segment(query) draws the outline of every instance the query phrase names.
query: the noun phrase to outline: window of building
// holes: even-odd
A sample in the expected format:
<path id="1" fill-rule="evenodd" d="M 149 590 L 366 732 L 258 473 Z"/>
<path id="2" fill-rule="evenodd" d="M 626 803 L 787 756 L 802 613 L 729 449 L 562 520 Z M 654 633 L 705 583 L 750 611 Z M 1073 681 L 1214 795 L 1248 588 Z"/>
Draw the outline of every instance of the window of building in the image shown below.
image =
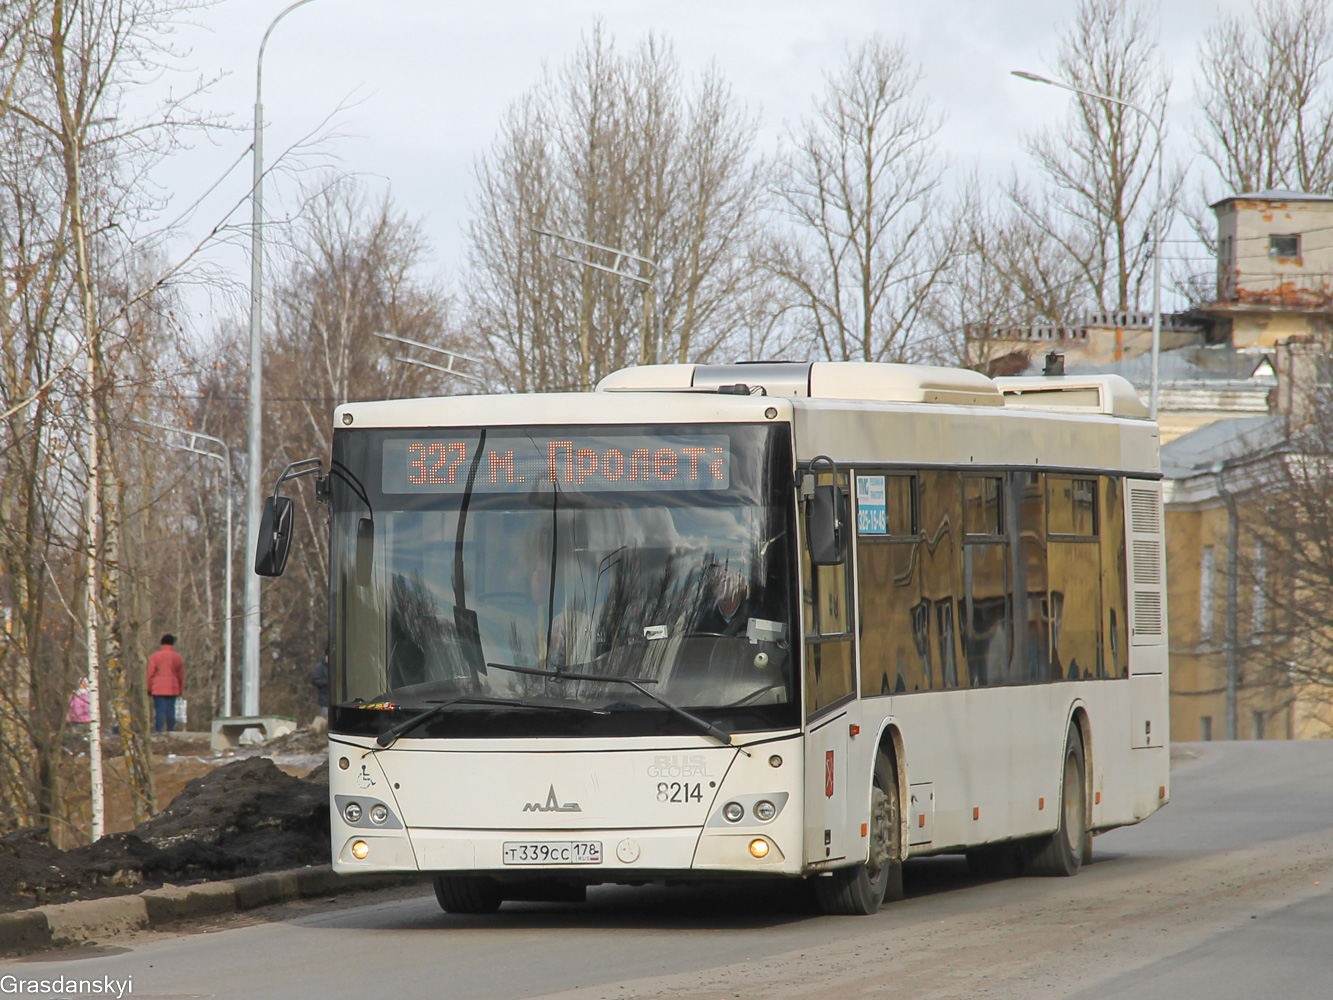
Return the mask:
<path id="1" fill-rule="evenodd" d="M 1203 741 L 1211 741 L 1213 737 L 1212 734 L 1212 716 L 1202 716 L 1200 719 L 1200 739 Z"/>
<path id="2" fill-rule="evenodd" d="M 1202 549 L 1200 568 L 1199 633 L 1200 642 L 1212 639 L 1213 627 L 1214 546 L 1206 546 Z"/>
<path id="3" fill-rule="evenodd" d="M 1300 254 L 1300 234 L 1280 235 L 1275 234 L 1269 236 L 1269 256 L 1277 258 L 1298 258 Z"/>
<path id="4" fill-rule="evenodd" d="M 1253 711 L 1251 721 L 1252 739 L 1257 740 L 1261 740 L 1265 738 L 1265 720 L 1264 713 L 1260 711 Z"/>

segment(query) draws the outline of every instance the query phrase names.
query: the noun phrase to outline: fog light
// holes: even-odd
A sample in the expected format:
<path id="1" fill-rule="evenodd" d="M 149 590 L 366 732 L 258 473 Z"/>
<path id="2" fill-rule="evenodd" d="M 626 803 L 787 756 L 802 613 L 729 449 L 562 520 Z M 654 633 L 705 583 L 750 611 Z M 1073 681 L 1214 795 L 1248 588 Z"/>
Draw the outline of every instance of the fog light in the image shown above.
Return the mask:
<path id="1" fill-rule="evenodd" d="M 358 822 L 362 815 L 362 807 L 356 802 L 349 802 L 344 809 L 344 816 L 348 822 L 354 824 Z"/>
<path id="2" fill-rule="evenodd" d="M 776 806 L 771 801 L 765 800 L 759 800 L 753 807 L 755 816 L 760 820 L 766 822 L 774 818 L 776 814 Z"/>
<path id="3" fill-rule="evenodd" d="M 738 803 L 733 801 L 726 804 L 723 808 L 723 815 L 726 820 L 733 823 L 739 822 L 744 816 L 744 808 Z"/>
<path id="4" fill-rule="evenodd" d="M 358 860 L 364 860 L 368 855 L 370 849 L 368 843 L 362 840 L 357 840 L 352 843 L 351 852 L 354 858 Z M 754 850 L 754 843 L 751 847 L 752 854 Z"/>
<path id="5" fill-rule="evenodd" d="M 754 858 L 761 859 L 767 856 L 770 850 L 770 844 L 766 839 L 758 838 L 750 842 L 749 847 L 749 851 Z"/>
<path id="6" fill-rule="evenodd" d="M 350 766 L 348 758 L 344 757 L 341 757 L 338 762 L 338 765 L 341 770 L 347 770 Z"/>
<path id="7" fill-rule="evenodd" d="M 387 807 L 382 804 L 377 804 L 370 809 L 370 818 L 372 822 L 378 825 L 385 823 L 389 814 Z"/>
<path id="8" fill-rule="evenodd" d="M 771 767 L 776 768 L 780 767 L 782 765 L 783 761 L 781 756 L 775 754 L 769 757 L 768 761 Z"/>

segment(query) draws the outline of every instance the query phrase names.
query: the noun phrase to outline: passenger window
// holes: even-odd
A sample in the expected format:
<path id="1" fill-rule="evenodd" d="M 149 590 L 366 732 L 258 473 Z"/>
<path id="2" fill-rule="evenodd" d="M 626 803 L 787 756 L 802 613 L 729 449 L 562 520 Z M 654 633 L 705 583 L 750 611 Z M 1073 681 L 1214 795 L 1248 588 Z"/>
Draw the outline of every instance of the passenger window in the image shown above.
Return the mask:
<path id="1" fill-rule="evenodd" d="M 1047 580 L 1048 567 L 1045 524 L 1045 476 L 1034 472 L 1018 472 L 1010 475 L 1010 502 L 1014 509 L 1012 530 L 1016 535 L 1017 555 L 1013 562 L 1011 597 L 1015 626 L 1013 638 L 1014 648 L 1009 670 L 1009 683 L 1021 684 L 1042 682 L 1049 679 L 1049 626 Z"/>
<path id="2" fill-rule="evenodd" d="M 1128 647 L 1126 548 L 1122 481 L 1114 477 L 1102 477 L 1100 481 L 1101 493 L 1101 528 L 1099 540 L 1100 548 L 1103 648 L 1101 676 L 1124 677 L 1128 675 Z"/>
<path id="3" fill-rule="evenodd" d="M 997 536 L 1003 534 L 1001 506 L 1001 477 L 966 476 L 964 480 L 965 500 L 965 530 L 968 535 Z"/>
<path id="4" fill-rule="evenodd" d="M 958 686 L 959 639 L 956 627 L 961 569 L 962 488 L 959 474 L 951 472 L 925 471 L 920 474 L 920 490 L 922 600 L 928 605 L 925 613 L 929 632 L 925 643 L 929 655 L 939 666 L 930 686 Z"/>
<path id="5" fill-rule="evenodd" d="M 916 476 L 857 474 L 858 540 L 857 568 L 861 603 L 859 613 L 861 648 L 861 690 L 864 697 L 924 690 L 929 687 L 929 673 L 923 638 L 924 619 L 919 613 L 920 598 L 919 543 L 916 520 Z"/>
<path id="6" fill-rule="evenodd" d="M 1100 548 L 1097 537 L 1097 480 L 1058 476 L 1047 476 L 1049 605 L 1052 680 L 1088 679 L 1103 674 L 1101 639 L 1102 603 L 1100 592 L 1101 572 Z"/>

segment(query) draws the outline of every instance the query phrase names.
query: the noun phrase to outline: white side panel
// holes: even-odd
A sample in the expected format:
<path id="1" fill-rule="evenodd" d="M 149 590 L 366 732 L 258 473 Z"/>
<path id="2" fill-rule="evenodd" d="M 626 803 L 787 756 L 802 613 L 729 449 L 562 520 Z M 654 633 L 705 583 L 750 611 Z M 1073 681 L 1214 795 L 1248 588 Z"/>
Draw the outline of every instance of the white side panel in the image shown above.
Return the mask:
<path id="1" fill-rule="evenodd" d="M 848 856 L 850 833 L 848 821 L 848 712 L 838 708 L 825 720 L 818 720 L 806 737 L 805 798 L 806 803 L 804 860 L 809 864 L 840 861 Z"/>
<path id="2" fill-rule="evenodd" d="M 917 783 L 909 786 L 909 806 L 908 811 L 909 845 L 916 847 L 930 844 L 934 836 L 934 783 Z"/>

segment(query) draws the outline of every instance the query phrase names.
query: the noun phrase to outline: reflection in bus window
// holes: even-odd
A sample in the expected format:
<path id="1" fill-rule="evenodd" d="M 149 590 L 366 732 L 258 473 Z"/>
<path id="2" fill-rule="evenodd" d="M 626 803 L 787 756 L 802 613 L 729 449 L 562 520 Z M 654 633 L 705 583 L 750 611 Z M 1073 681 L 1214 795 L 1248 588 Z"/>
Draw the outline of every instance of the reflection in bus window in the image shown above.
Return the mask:
<path id="1" fill-rule="evenodd" d="M 954 625 L 959 594 L 961 554 L 959 550 L 962 504 L 960 477 L 954 472 L 926 471 L 920 474 L 920 514 L 923 533 L 922 552 L 922 593 L 933 609 L 931 620 L 934 652 L 938 660 L 940 675 L 935 686 L 958 686 L 958 639 Z"/>
<path id="2" fill-rule="evenodd" d="M 1010 671 L 1011 683 L 1036 683 L 1049 679 L 1049 625 L 1047 583 L 1047 557 L 1044 504 L 1044 475 L 1033 472 L 1018 472 L 1011 477 L 1011 488 L 1015 509 L 1014 526 L 1018 539 L 1013 565 L 1012 599 L 1015 618 L 1015 653 Z"/>
<path id="3" fill-rule="evenodd" d="M 919 559 L 920 546 L 915 524 L 915 477 L 907 475 L 862 476 L 858 469 L 858 478 L 885 482 L 885 533 L 858 532 L 859 548 L 857 562 L 861 600 L 861 689 L 864 696 L 920 691 L 929 688 L 928 659 L 925 654 L 924 631 L 918 631 L 917 612 L 921 595 Z M 925 621 L 921 618 L 920 629 L 924 630 Z"/>
<path id="4" fill-rule="evenodd" d="M 1098 676 L 1123 677 L 1128 675 L 1128 649 L 1126 551 L 1122 483 L 1118 478 L 1106 476 L 1100 479 L 1101 496 L 1100 513 L 1101 517 L 1100 546 L 1103 647 L 1102 671 Z"/>

